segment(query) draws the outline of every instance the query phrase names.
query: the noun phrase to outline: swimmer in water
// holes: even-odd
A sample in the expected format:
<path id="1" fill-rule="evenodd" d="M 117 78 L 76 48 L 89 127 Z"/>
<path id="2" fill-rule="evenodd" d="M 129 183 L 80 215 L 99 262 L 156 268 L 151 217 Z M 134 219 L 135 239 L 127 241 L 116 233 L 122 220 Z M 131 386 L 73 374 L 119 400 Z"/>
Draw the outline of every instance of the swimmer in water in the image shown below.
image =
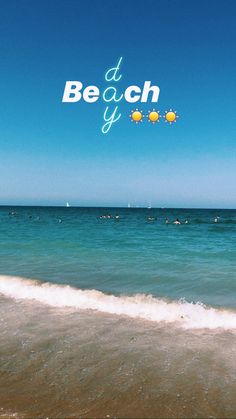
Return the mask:
<path id="1" fill-rule="evenodd" d="M 148 219 L 147 217 L 148 221 L 155 221 L 157 219 L 154 217 L 148 217 Z"/>
<path id="2" fill-rule="evenodd" d="M 18 214 L 17 213 L 16 211 L 11 211 L 10 215 L 14 216 Z"/>
<path id="3" fill-rule="evenodd" d="M 215 216 L 214 222 L 217 223 L 218 223 L 219 219 L 218 215 L 216 218 Z"/>
<path id="4" fill-rule="evenodd" d="M 187 224 L 189 224 L 189 220 L 187 219 L 185 219 L 184 223 Z"/>
<path id="5" fill-rule="evenodd" d="M 165 218 L 165 224 L 169 224 L 169 219 L 167 218 Z"/>
<path id="6" fill-rule="evenodd" d="M 178 218 L 173 222 L 175 225 L 180 225 L 181 223 Z"/>

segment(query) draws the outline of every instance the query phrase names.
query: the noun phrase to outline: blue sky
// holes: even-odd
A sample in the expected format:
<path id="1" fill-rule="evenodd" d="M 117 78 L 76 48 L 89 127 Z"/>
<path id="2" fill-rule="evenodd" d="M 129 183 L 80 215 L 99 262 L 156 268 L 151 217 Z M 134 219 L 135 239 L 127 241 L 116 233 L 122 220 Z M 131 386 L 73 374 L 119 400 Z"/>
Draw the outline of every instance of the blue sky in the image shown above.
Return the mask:
<path id="1" fill-rule="evenodd" d="M 62 205 L 69 200 L 72 205 L 127 205 L 128 201 L 135 205 L 146 205 L 150 201 L 153 206 L 202 207 L 236 208 L 236 130 L 235 101 L 236 90 L 235 75 L 235 45 L 236 33 L 234 17 L 236 10 L 236 1 L 201 0 L 197 1 L 123 1 L 25 0 L 2 0 L 0 4 L 1 24 L 0 28 L 1 84 L 0 109 L 0 173 L 1 179 L 0 204 L 49 204 Z M 95 84 L 102 90 L 106 87 L 104 77 L 105 71 L 116 63 L 119 56 L 123 56 L 121 81 L 116 86 L 120 92 L 133 83 L 141 86 L 145 80 L 150 80 L 161 88 L 157 107 L 163 113 L 170 108 L 176 109 L 180 117 L 175 125 L 170 126 L 162 122 L 156 125 L 145 123 L 138 125 L 132 124 L 128 116 L 134 107 L 139 107 L 146 112 L 151 108 L 148 104 L 129 104 L 122 101 L 119 105 L 122 117 L 106 136 L 101 133 L 105 103 L 101 100 L 93 104 L 82 102 L 68 104 L 61 101 L 66 80 L 80 80 L 86 85 Z"/>

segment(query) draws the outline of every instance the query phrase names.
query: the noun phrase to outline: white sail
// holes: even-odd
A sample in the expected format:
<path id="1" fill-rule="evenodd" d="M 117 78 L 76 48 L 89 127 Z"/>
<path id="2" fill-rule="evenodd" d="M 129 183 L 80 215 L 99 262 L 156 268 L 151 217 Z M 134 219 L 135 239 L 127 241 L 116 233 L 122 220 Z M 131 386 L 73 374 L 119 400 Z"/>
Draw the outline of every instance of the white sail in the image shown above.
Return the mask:
<path id="1" fill-rule="evenodd" d="M 66 207 L 70 207 L 70 205 L 68 201 L 66 204 Z"/>

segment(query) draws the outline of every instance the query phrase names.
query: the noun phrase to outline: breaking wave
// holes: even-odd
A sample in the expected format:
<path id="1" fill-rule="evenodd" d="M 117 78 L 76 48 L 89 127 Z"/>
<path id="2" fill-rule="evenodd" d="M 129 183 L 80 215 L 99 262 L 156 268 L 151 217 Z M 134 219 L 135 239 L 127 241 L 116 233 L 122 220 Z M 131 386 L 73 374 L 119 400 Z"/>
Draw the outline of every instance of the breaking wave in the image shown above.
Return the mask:
<path id="1" fill-rule="evenodd" d="M 175 325 L 185 329 L 201 329 L 205 328 L 212 329 L 222 328 L 228 330 L 236 329 L 236 312 L 232 310 L 222 309 L 217 309 L 212 307 L 206 306 L 201 303 L 191 303 L 184 300 L 174 301 L 170 301 L 144 294 L 137 294 L 129 296 L 121 295 L 122 296 L 109 295 L 97 290 L 83 290 L 74 288 L 68 285 L 59 285 L 16 277 L 0 275 L 0 293 L 7 297 L 15 299 L 30 300 L 34 300 L 47 305 L 55 307 L 68 307 L 83 310 L 91 310 L 118 315 L 124 315 L 133 318 L 137 318 L 155 322 L 175 323 Z"/>

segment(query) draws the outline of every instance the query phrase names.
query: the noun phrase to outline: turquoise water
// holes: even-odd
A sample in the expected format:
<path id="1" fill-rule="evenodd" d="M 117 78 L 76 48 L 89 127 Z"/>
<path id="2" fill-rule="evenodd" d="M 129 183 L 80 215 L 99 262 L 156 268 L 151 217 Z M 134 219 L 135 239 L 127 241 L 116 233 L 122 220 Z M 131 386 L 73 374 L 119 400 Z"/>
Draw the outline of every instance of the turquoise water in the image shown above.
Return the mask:
<path id="1" fill-rule="evenodd" d="M 235 276 L 236 254 L 236 210 L 215 210 L 88 208 L 0 207 L 0 303 L 1 337 L 0 384 L 2 414 L 6 417 L 15 416 L 24 418 L 39 417 L 149 417 L 177 417 L 181 418 L 206 417 L 236 417 L 235 394 L 236 280 Z M 182 221 L 188 218 L 189 224 L 173 225 L 177 217 Z M 112 218 L 99 218 L 110 213 Z M 171 223 L 165 225 L 166 217 Z"/>
<path id="2" fill-rule="evenodd" d="M 89 208 L 34 207 L 0 207 L 0 275 L 6 275 L 37 279 L 58 284 L 67 284 L 78 289 L 95 289 L 112 295 L 132 295 L 138 293 L 151 294 L 156 297 L 165 298 L 172 300 L 184 299 L 217 307 L 235 308 L 236 282 L 236 210 L 151 209 Z M 178 217 L 182 221 L 188 218 L 189 224 L 174 225 L 173 221 Z M 111 214 L 113 218 L 103 218 L 99 216 Z M 219 216 L 218 223 L 214 223 L 215 216 Z M 165 224 L 166 216 L 170 222 L 169 226 Z M 156 220 L 147 220 L 153 216 Z M 117 214 L 121 218 L 114 218 Z"/>

